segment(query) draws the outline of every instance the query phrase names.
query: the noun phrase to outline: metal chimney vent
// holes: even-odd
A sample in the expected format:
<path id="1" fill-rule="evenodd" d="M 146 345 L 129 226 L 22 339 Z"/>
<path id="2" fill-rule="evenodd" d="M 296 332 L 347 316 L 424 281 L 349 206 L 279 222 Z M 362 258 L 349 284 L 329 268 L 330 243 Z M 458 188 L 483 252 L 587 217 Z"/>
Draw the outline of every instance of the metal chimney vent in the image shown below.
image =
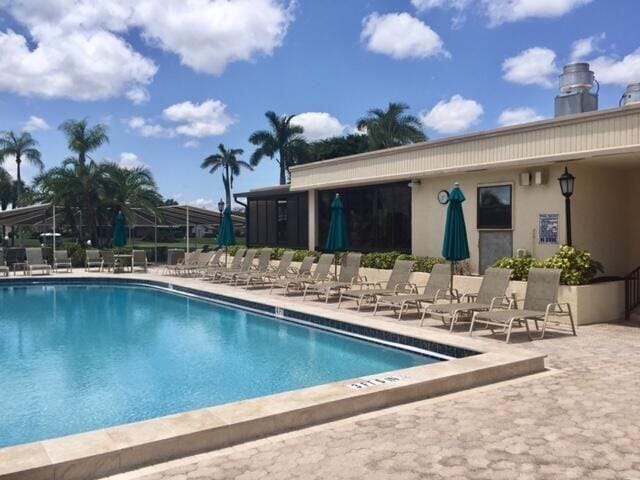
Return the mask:
<path id="1" fill-rule="evenodd" d="M 628 105 L 640 103 L 640 83 L 629 84 L 626 91 L 623 95 L 620 102 L 623 107 Z"/>
<path id="2" fill-rule="evenodd" d="M 559 78 L 559 85 L 561 93 L 555 99 L 555 117 L 594 111 L 598 109 L 598 90 L 594 93 L 591 91 L 595 84 L 599 90 L 599 85 L 595 79 L 594 74 L 590 69 L 588 63 L 575 63 L 564 66 L 562 73 Z"/>

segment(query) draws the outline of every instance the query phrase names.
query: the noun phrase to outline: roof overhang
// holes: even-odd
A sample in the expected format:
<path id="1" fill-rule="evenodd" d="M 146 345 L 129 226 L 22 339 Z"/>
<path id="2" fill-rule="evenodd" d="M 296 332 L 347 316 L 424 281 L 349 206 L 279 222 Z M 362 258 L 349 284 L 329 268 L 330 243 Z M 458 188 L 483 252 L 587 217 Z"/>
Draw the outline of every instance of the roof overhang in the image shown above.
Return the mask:
<path id="1" fill-rule="evenodd" d="M 490 169 L 524 167 L 600 157 L 608 157 L 638 153 L 640 163 L 640 104 L 626 107 L 563 117 L 466 135 L 361 154 L 292 167 L 291 191 L 299 191 L 392 182 L 432 176 L 481 171 Z"/>

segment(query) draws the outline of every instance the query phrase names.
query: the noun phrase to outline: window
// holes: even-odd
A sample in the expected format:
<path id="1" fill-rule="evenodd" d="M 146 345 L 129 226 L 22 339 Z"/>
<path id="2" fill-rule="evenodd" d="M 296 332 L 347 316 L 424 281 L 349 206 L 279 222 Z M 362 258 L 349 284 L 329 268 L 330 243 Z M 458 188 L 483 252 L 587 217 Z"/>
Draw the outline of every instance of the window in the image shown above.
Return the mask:
<path id="1" fill-rule="evenodd" d="M 287 242 L 288 238 L 288 205 L 287 200 L 277 200 L 276 209 L 277 237 L 277 241 L 279 244 Z"/>
<path id="2" fill-rule="evenodd" d="M 495 186 L 478 187 L 477 229 L 512 229 L 512 185 L 499 185 Z"/>
<path id="3" fill-rule="evenodd" d="M 322 248 L 327 237 L 331 214 L 330 206 L 337 192 L 339 193 L 344 204 L 352 249 L 362 251 L 386 251 L 395 250 L 409 253 L 411 249 L 411 191 L 405 182 L 393 184 L 388 184 L 342 190 L 323 191 L 319 193 L 319 244 Z"/>

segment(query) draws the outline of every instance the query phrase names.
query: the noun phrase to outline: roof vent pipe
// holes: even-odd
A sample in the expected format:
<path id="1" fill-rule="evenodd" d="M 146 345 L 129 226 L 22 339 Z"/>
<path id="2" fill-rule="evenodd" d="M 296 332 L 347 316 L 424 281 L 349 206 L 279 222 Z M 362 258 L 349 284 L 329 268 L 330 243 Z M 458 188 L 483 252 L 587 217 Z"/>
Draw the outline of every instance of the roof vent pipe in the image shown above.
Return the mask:
<path id="1" fill-rule="evenodd" d="M 625 106 L 640 103 L 640 83 L 629 84 L 620 101 L 620 106 Z"/>
<path id="2" fill-rule="evenodd" d="M 598 97 L 599 85 L 595 78 L 593 71 L 590 70 L 588 63 L 574 63 L 565 66 L 562 73 L 559 78 L 559 85 L 561 94 L 556 97 L 555 102 L 555 111 L 556 117 L 598 110 Z M 594 86 L 596 87 L 596 92 L 591 92 Z"/>

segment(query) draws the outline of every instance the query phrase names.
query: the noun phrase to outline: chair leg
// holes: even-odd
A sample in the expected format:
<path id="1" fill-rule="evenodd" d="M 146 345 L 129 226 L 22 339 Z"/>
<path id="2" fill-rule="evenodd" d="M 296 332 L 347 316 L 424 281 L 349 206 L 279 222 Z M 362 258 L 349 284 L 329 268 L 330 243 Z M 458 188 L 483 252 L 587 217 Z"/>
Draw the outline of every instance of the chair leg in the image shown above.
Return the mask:
<path id="1" fill-rule="evenodd" d="M 469 335 L 472 336 L 474 327 L 476 320 L 476 313 L 474 312 L 470 326 Z"/>
<path id="2" fill-rule="evenodd" d="M 341 304 L 343 299 L 343 293 L 345 292 L 340 292 L 340 293 L 337 309 L 340 309 L 341 308 Z"/>
<path id="3" fill-rule="evenodd" d="M 377 313 L 378 308 L 379 304 L 379 298 L 375 300 L 377 301 L 376 302 L 374 308 L 373 313 L 374 317 Z"/>
<path id="4" fill-rule="evenodd" d="M 577 333 L 573 317 L 571 307 L 569 304 L 567 304 L 568 314 L 569 317 L 572 330 L 574 336 L 577 336 Z"/>

